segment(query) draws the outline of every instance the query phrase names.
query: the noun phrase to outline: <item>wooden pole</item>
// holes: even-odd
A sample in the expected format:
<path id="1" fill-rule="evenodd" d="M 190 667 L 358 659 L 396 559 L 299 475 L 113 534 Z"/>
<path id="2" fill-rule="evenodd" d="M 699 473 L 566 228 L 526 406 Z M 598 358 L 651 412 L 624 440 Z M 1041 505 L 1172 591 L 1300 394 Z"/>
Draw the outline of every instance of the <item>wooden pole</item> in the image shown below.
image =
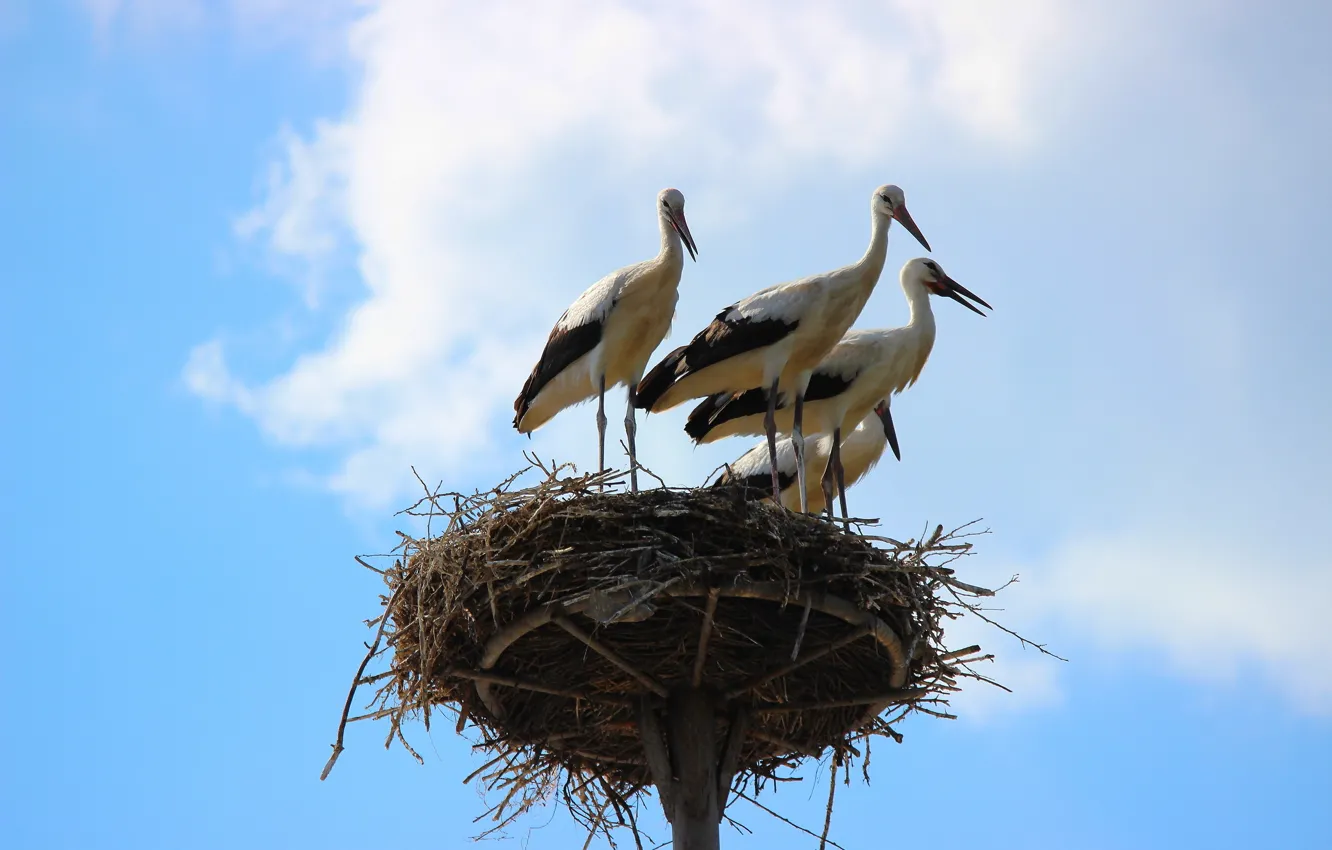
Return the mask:
<path id="1" fill-rule="evenodd" d="M 666 716 L 663 724 L 646 700 L 640 706 L 640 727 L 648 763 L 666 815 L 672 827 L 672 850 L 720 850 L 720 825 L 724 803 L 719 786 L 719 755 L 715 733 L 718 702 L 716 695 L 705 689 L 686 686 L 671 690 L 666 703 Z"/>
<path id="2" fill-rule="evenodd" d="M 674 815 L 671 819 L 674 850 L 719 850 L 721 811 L 718 792 L 718 753 L 715 738 L 715 715 L 713 696 L 701 688 L 688 687 L 673 691 L 668 700 L 668 737 L 673 763 L 676 768 L 678 786 L 674 798 Z"/>

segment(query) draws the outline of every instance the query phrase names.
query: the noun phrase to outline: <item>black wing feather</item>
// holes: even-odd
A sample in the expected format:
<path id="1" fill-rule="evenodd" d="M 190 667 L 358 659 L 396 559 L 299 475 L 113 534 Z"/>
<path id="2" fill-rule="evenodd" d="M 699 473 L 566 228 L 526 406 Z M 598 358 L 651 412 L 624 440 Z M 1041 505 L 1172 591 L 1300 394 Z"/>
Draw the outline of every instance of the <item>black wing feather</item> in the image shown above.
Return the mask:
<path id="1" fill-rule="evenodd" d="M 712 488 L 727 487 L 736 487 L 743 490 L 746 498 L 750 500 L 758 500 L 772 496 L 772 475 L 768 472 L 760 473 L 739 478 L 733 476 L 728 468 L 711 484 Z M 778 471 L 779 488 L 784 491 L 797 481 L 797 475 Z"/>
<path id="2" fill-rule="evenodd" d="M 558 324 L 552 331 L 540 358 L 514 402 L 515 415 L 513 427 L 518 428 L 532 401 L 543 388 L 561 372 L 581 357 L 593 350 L 603 337 L 604 321 L 598 320 L 572 328 L 561 328 Z"/>
<path id="3" fill-rule="evenodd" d="M 706 399 L 690 413 L 684 430 L 696 442 L 701 442 L 713 428 L 723 423 L 747 416 L 767 413 L 768 391 L 763 388 L 753 388 L 743 392 L 717 394 Z M 858 373 L 848 378 L 838 374 L 815 371 L 812 375 L 805 394 L 805 401 L 810 402 L 836 397 L 847 390 L 858 377 Z M 785 402 L 779 398 L 778 407 L 785 407 Z"/>
<path id="4" fill-rule="evenodd" d="M 804 396 L 806 403 L 835 397 L 846 391 L 860 375 L 857 373 L 849 377 L 825 372 L 815 371 L 811 376 L 809 383 Z"/>
<path id="5" fill-rule="evenodd" d="M 648 372 L 640 382 L 634 394 L 633 402 L 636 408 L 649 409 L 666 392 L 676 379 L 677 370 L 689 346 L 680 346 L 673 350 Z"/>
<path id="6" fill-rule="evenodd" d="M 690 374 L 743 353 L 775 343 L 795 330 L 799 322 L 774 319 L 726 318 L 737 306 L 732 305 L 719 313 L 708 327 L 694 337 L 688 345 L 678 348 L 656 365 L 640 383 L 636 396 L 636 407 L 650 410 L 660 398 L 674 383 Z"/>

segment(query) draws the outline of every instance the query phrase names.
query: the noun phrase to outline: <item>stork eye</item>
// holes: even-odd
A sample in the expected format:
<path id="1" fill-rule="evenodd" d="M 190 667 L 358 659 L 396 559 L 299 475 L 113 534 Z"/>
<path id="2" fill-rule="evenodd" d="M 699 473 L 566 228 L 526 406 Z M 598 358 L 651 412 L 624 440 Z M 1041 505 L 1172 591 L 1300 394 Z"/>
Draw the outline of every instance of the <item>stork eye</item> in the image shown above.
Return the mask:
<path id="1" fill-rule="evenodd" d="M 880 195 L 880 199 L 886 203 L 892 204 L 888 196 L 886 195 Z"/>

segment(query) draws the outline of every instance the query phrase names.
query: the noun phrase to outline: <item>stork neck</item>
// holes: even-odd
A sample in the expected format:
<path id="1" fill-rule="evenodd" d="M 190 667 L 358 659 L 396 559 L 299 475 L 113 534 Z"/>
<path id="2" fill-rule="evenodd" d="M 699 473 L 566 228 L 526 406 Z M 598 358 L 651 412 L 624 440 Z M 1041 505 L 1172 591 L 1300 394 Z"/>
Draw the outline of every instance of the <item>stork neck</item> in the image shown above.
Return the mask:
<path id="1" fill-rule="evenodd" d="M 901 283 L 910 311 L 910 317 L 907 327 L 934 330 L 935 324 L 929 292 L 923 284 L 913 279 L 904 279 Z"/>
<path id="2" fill-rule="evenodd" d="M 683 251 L 682 240 L 675 228 L 665 215 L 659 215 L 660 237 L 661 241 L 659 255 L 662 259 L 674 259 L 683 260 Z"/>
<path id="3" fill-rule="evenodd" d="M 887 217 L 876 213 L 872 215 L 872 228 L 870 241 L 865 253 L 857 264 L 866 274 L 866 279 L 871 289 L 876 282 L 885 264 L 888 241 L 888 232 L 892 221 Z"/>

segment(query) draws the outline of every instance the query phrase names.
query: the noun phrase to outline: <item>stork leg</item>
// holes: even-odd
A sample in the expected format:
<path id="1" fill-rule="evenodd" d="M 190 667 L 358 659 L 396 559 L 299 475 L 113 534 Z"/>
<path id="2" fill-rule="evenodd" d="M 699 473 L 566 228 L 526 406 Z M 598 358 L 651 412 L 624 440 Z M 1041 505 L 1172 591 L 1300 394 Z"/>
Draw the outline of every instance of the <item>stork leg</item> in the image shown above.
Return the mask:
<path id="1" fill-rule="evenodd" d="M 837 434 L 834 445 L 834 451 L 836 459 L 835 472 L 838 497 L 840 505 L 841 516 L 848 531 L 850 527 L 846 495 L 845 472 L 840 452 L 840 433 Z M 831 514 L 831 505 L 828 506 Z"/>
<path id="2" fill-rule="evenodd" d="M 636 381 L 630 383 L 628 390 L 628 404 L 624 423 L 625 425 L 630 464 L 631 492 L 638 493 L 638 487 L 636 449 L 636 420 L 635 411 Z"/>
<path id="3" fill-rule="evenodd" d="M 833 501 L 836 491 L 835 470 L 837 461 L 839 457 L 840 427 L 834 429 L 832 437 L 832 445 L 826 465 L 821 478 L 821 487 L 825 502 L 825 509 L 830 520 L 834 519 Z"/>
<path id="4" fill-rule="evenodd" d="M 793 417 L 792 442 L 795 451 L 801 513 L 808 513 L 808 495 L 806 489 L 804 442 L 802 430 L 802 420 L 804 401 L 804 396 L 803 392 L 797 392 L 795 399 Z"/>
<path id="5" fill-rule="evenodd" d="M 597 421 L 599 445 L 598 444 L 599 473 L 605 473 L 605 436 L 607 424 L 604 407 L 605 381 L 605 375 L 601 374 L 600 379 L 598 401 Z M 601 490 L 605 489 L 604 480 L 600 485 Z"/>
<path id="6" fill-rule="evenodd" d="M 770 466 L 772 477 L 773 501 L 776 505 L 781 505 L 781 490 L 776 447 L 776 424 L 775 420 L 779 379 L 775 379 L 769 388 L 768 397 L 768 406 L 764 422 L 770 458 Z"/>

